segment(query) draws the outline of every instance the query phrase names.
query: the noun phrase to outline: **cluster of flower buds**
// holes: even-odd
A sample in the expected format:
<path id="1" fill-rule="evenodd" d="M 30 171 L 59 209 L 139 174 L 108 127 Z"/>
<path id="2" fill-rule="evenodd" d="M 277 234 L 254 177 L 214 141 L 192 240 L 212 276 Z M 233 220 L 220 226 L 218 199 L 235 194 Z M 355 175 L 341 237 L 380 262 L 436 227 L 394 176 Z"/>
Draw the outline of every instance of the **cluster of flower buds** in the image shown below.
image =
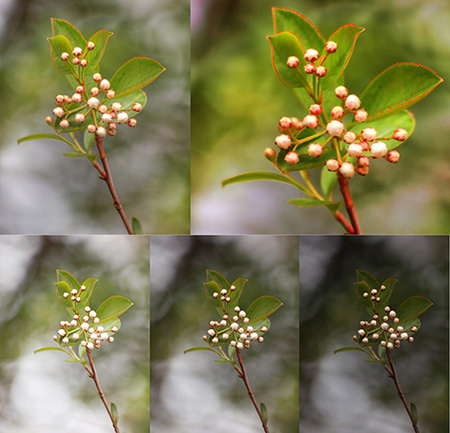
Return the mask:
<path id="1" fill-rule="evenodd" d="M 371 321 L 360 321 L 360 327 L 353 338 L 359 344 L 367 344 L 376 342 L 389 349 L 399 348 L 401 341 L 414 342 L 413 334 L 418 330 L 417 326 L 411 325 L 407 327 L 402 326 L 401 321 L 396 312 L 386 305 L 383 314 L 373 314 Z M 375 304 L 381 302 L 381 292 L 385 291 L 386 287 L 382 285 L 379 290 L 374 289 L 369 293 L 364 291 L 363 297 L 370 300 Z"/>
<path id="2" fill-rule="evenodd" d="M 343 86 L 338 86 L 335 90 L 335 95 L 343 101 L 343 106 L 337 105 L 331 109 L 331 120 L 324 125 L 321 121 L 323 107 L 318 104 L 312 104 L 309 108 L 310 113 L 301 120 L 294 117 L 282 117 L 279 122 L 278 127 L 281 134 L 275 138 L 275 145 L 281 149 L 286 150 L 303 142 L 306 138 L 298 139 L 298 133 L 306 128 L 317 129 L 320 125 L 324 128 L 328 138 L 324 144 L 314 142 L 308 145 L 307 153 L 311 157 L 317 157 L 321 156 L 325 148 L 332 139 L 338 139 L 341 146 L 346 146 L 347 154 L 337 159 L 333 158 L 326 161 L 326 166 L 329 171 L 338 172 L 346 178 L 352 178 L 355 172 L 363 176 L 369 173 L 370 158 L 375 159 L 383 158 L 392 163 L 398 162 L 400 155 L 397 150 L 388 151 L 385 141 L 393 139 L 399 141 L 405 141 L 408 134 L 406 130 L 402 128 L 396 129 L 392 135 L 387 137 L 377 137 L 378 133 L 373 127 L 368 127 L 357 133 L 351 130 L 347 130 L 342 120 L 347 114 L 352 114 L 354 122 L 365 122 L 369 114 L 361 107 L 361 102 L 357 95 L 348 94 L 348 89 Z M 285 155 L 285 161 L 291 165 L 299 163 L 299 154 L 293 149 Z M 356 164 L 345 160 L 347 157 L 356 158 Z"/>
<path id="3" fill-rule="evenodd" d="M 308 49 L 304 52 L 304 58 L 307 63 L 304 67 L 304 71 L 308 74 L 315 74 L 319 78 L 324 77 L 327 73 L 327 68 L 322 65 L 328 54 L 336 53 L 338 46 L 334 41 L 328 41 L 325 45 L 326 55 L 321 57 L 319 53 L 316 49 L 312 48 Z M 291 69 L 295 69 L 299 67 L 300 61 L 298 57 L 294 56 L 290 56 L 287 58 L 286 65 Z"/>
<path id="4" fill-rule="evenodd" d="M 72 52 L 72 56 L 67 52 L 63 52 L 60 57 L 62 61 L 66 62 L 71 61 L 75 66 L 79 66 L 84 69 L 88 64 L 88 60 L 85 58 L 89 51 L 92 51 L 95 47 L 95 42 L 89 41 L 86 46 L 84 50 L 80 47 L 75 47 Z"/>
<path id="5" fill-rule="evenodd" d="M 264 342 L 264 337 L 260 334 L 264 334 L 268 329 L 265 325 L 256 329 L 251 325 L 250 320 L 247 316 L 246 312 L 238 306 L 234 307 L 234 310 L 229 311 L 226 304 L 231 303 L 231 293 L 237 289 L 232 285 L 228 291 L 224 289 L 219 293 L 217 292 L 213 293 L 213 297 L 221 300 L 225 305 L 225 310 L 229 313 L 223 315 L 220 321 L 210 321 L 207 333 L 203 336 L 203 340 L 209 344 L 216 344 L 225 342 L 240 350 L 245 348 L 249 348 L 252 341 Z"/>
<path id="6" fill-rule="evenodd" d="M 79 312 L 72 317 L 71 321 L 60 321 L 60 328 L 52 338 L 61 346 L 69 344 L 79 343 L 84 347 L 89 349 L 100 348 L 101 342 L 106 341 L 111 343 L 115 340 L 113 336 L 118 330 L 117 326 L 112 326 L 106 329 L 100 324 L 101 321 L 96 312 L 88 306 L 84 307 L 84 311 L 79 311 L 77 304 L 81 302 L 83 292 L 87 289 L 83 284 L 79 290 L 74 289 L 70 292 L 63 293 L 63 297 L 72 301 L 74 311 Z"/>
<path id="7" fill-rule="evenodd" d="M 70 125 L 69 116 L 75 114 L 74 118 L 71 118 L 72 125 L 83 124 L 90 115 L 93 122 L 87 125 L 87 129 L 90 133 L 94 133 L 99 137 L 103 138 L 108 134 L 112 136 L 116 134 L 117 124 L 127 124 L 131 127 L 137 126 L 135 117 L 130 117 L 128 112 L 139 113 L 142 109 L 142 105 L 137 102 L 133 104 L 131 109 L 122 109 L 121 104 L 117 101 L 107 101 L 113 99 L 116 95 L 115 91 L 111 88 L 111 83 L 99 73 L 94 73 L 93 78 L 97 85 L 87 90 L 83 84 L 76 87 L 76 91 L 72 96 L 66 95 L 57 95 L 55 99 L 56 106 L 53 110 L 53 114 L 59 122 L 57 123 L 63 130 L 69 128 Z M 83 53 L 83 49 L 76 47 L 73 51 L 73 61 L 78 60 L 87 54 L 88 51 L 95 48 L 95 44 L 89 42 L 87 46 L 87 51 Z M 55 120 L 49 115 L 45 120 L 50 126 L 55 127 Z M 60 59 L 65 60 L 71 59 L 69 53 L 63 53 Z"/>

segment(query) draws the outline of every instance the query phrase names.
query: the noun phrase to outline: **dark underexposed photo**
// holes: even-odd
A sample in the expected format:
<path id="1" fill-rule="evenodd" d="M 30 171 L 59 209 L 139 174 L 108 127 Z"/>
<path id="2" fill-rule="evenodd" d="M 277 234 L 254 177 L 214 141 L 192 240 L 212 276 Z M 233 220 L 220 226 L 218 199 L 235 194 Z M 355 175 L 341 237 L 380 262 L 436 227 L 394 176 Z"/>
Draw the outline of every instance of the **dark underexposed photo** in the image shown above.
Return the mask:
<path id="1" fill-rule="evenodd" d="M 404 236 L 392 237 L 379 236 L 375 237 L 300 237 L 300 433 L 315 433 L 331 431 L 336 433 L 379 432 L 395 433 L 436 431 L 443 432 L 449 429 L 449 331 L 449 241 L 447 236 Z"/>

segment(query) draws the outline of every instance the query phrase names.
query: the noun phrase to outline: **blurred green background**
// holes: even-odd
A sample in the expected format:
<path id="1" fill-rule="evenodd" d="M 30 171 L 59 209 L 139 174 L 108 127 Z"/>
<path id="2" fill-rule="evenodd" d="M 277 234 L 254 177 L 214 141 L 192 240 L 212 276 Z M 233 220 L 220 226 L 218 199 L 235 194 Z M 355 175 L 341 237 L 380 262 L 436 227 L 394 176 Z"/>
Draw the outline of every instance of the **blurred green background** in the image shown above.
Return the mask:
<path id="1" fill-rule="evenodd" d="M 215 0 L 209 1 L 193 0 L 192 19 L 192 231 L 199 234 L 276 233 L 342 233 L 341 228 L 324 208 L 299 209 L 285 202 L 299 196 L 289 185 L 272 182 L 254 182 L 220 188 L 222 179 L 246 171 L 263 170 L 276 171 L 262 156 L 264 148 L 273 145 L 279 119 L 284 115 L 301 117 L 305 115 L 291 90 L 281 84 L 272 67 L 270 44 L 264 37 L 273 33 L 271 6 L 291 8 L 304 15 L 317 26 L 323 36 L 327 37 L 342 25 L 349 23 L 365 27 L 366 31 L 359 38 L 345 76 L 347 86 L 352 93 L 360 94 L 374 77 L 396 62 L 414 62 L 430 67 L 446 81 L 411 109 L 417 120 L 416 131 L 406 143 L 398 148 L 402 157 L 397 165 L 375 160 L 367 177 L 355 176 L 350 185 L 363 232 L 367 234 L 437 234 L 450 232 L 448 213 L 450 206 L 448 137 L 450 128 L 450 96 L 447 84 L 450 68 L 450 3 L 445 0 L 314 1 L 310 0 Z"/>
<path id="2" fill-rule="evenodd" d="M 332 353 L 339 347 L 356 346 L 352 338 L 359 327 L 359 321 L 368 319 L 367 311 L 357 301 L 354 285 L 357 269 L 368 271 L 381 283 L 391 276 L 398 279 L 389 304 L 394 310 L 410 295 L 423 295 L 435 304 L 419 318 L 422 324 L 412 344 L 404 343 L 392 353 L 399 380 L 408 402 L 414 402 L 418 408 L 420 432 L 449 432 L 449 241 L 447 236 L 348 237 L 318 236 L 300 237 L 300 431 L 311 433 L 331 432 L 336 433 L 376 433 L 381 431 L 389 433 L 402 433 L 412 431 L 411 423 L 399 398 L 394 384 L 381 365 L 363 362 L 369 357 L 359 352 Z"/>
<path id="3" fill-rule="evenodd" d="M 189 0 L 110 1 L 2 0 L 0 4 L 0 98 L 2 103 L 0 155 L 0 233 L 15 234 L 53 234 L 126 233 L 106 186 L 87 160 L 66 158 L 60 154 L 71 150 L 67 145 L 51 140 L 27 142 L 17 146 L 17 139 L 28 134 L 52 131 L 43 119 L 53 111 L 55 95 L 70 93 L 70 87 L 64 77 L 55 70 L 50 57 L 50 46 L 46 39 L 51 36 L 50 17 L 66 19 L 77 27 L 88 38 L 101 28 L 112 31 L 101 65 L 101 73 L 108 79 L 121 65 L 134 56 L 148 56 L 160 62 L 168 69 L 144 90 L 148 97 L 147 106 L 137 118 L 137 128 L 120 128 L 116 136 L 105 139 L 105 147 L 116 188 L 128 217 L 135 216 L 141 220 L 145 233 L 189 233 L 190 179 L 189 145 L 190 129 L 190 75 Z"/>
<path id="4" fill-rule="evenodd" d="M 240 276 L 248 279 L 239 304 L 244 309 L 256 298 L 263 295 L 274 295 L 285 304 L 270 317 L 271 325 L 263 344 L 255 344 L 243 353 L 246 370 L 257 400 L 265 403 L 268 409 L 270 432 L 298 432 L 299 377 L 298 290 L 298 238 L 263 236 L 219 237 L 198 236 L 188 237 L 158 237 L 151 238 L 151 374 L 151 433 L 227 433 L 231 432 L 252 433 L 262 430 L 259 420 L 242 381 L 230 365 L 215 363 L 216 355 L 202 351 L 183 354 L 187 348 L 205 345 L 202 338 L 209 326 L 209 321 L 217 319 L 217 312 L 207 301 L 203 284 L 206 280 L 206 269 L 216 270 L 231 282 Z"/>
<path id="5" fill-rule="evenodd" d="M 90 303 L 91 308 L 97 308 L 103 300 L 112 295 L 124 295 L 135 303 L 121 318 L 122 325 L 113 344 L 106 344 L 92 353 L 101 385 L 108 401 L 113 401 L 118 407 L 120 419 L 119 426 L 123 432 L 149 432 L 149 239 L 144 237 L 124 236 L 72 237 L 2 236 L 0 242 L 0 432 L 17 433 L 94 433 L 112 431 L 111 424 L 94 384 L 81 365 L 66 363 L 67 355 L 51 351 L 34 354 L 35 349 L 56 345 L 52 337 L 58 329 L 60 320 L 68 320 L 67 311 L 57 301 L 55 288 L 56 268 L 70 272 L 81 282 L 90 277 L 98 278 Z"/>

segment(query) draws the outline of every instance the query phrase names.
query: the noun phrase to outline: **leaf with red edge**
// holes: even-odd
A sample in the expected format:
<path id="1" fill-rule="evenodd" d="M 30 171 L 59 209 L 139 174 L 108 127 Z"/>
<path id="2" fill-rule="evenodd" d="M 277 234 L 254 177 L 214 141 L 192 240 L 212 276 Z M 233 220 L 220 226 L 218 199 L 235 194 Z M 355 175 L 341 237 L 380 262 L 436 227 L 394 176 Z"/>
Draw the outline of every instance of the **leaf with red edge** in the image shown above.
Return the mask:
<path id="1" fill-rule="evenodd" d="M 88 62 L 88 64 L 85 68 L 85 74 L 91 73 L 96 67 L 99 63 L 103 56 L 106 46 L 109 37 L 113 35 L 113 33 L 105 30 L 100 30 L 93 35 L 89 40 L 89 42 L 94 42 L 95 46 L 93 50 L 89 50 L 84 57 Z"/>
<path id="2" fill-rule="evenodd" d="M 73 48 L 78 47 L 85 49 L 87 42 L 86 40 L 78 29 L 66 20 L 62 19 L 51 18 L 52 36 L 63 35 L 67 37 Z M 72 51 L 68 52 L 72 55 Z"/>
<path id="3" fill-rule="evenodd" d="M 70 53 L 72 52 L 72 47 L 69 41 L 66 36 L 62 35 L 58 35 L 48 39 L 51 46 L 51 55 L 53 63 L 58 72 L 67 75 L 72 74 L 73 69 L 73 64 L 69 61 L 65 61 L 61 60 L 61 54 L 65 52 Z"/>
<path id="4" fill-rule="evenodd" d="M 384 71 L 375 78 L 367 87 L 363 92 L 360 97 L 362 104 L 369 115 L 369 119 L 374 119 L 390 115 L 396 112 L 404 109 L 414 104 L 422 99 L 443 81 L 434 71 L 422 65 L 411 63 L 397 63 Z"/>
<path id="5" fill-rule="evenodd" d="M 322 89 L 325 89 L 333 85 L 348 65 L 357 39 L 360 34 L 366 30 L 362 27 L 360 27 L 350 24 L 342 26 L 338 29 L 330 36 L 329 41 L 333 41 L 337 43 L 338 47 L 337 51 L 327 56 L 322 65 L 327 68 L 327 75 L 320 79 Z M 328 53 L 324 49 L 321 56 L 324 56 Z"/>
<path id="6" fill-rule="evenodd" d="M 292 32 L 298 39 L 303 47 L 306 49 L 314 48 L 320 53 L 324 46 L 325 40 L 314 25 L 304 16 L 292 10 L 273 7 L 272 10 L 275 33 L 280 33 L 286 31 Z"/>
<path id="7" fill-rule="evenodd" d="M 297 37 L 292 32 L 283 32 L 276 35 L 267 37 L 272 47 L 272 58 L 275 70 L 279 78 L 283 84 L 289 87 L 310 87 L 307 75 L 304 70 L 305 62 L 303 55 L 303 49 Z M 289 56 L 297 56 L 300 62 L 298 68 L 289 68 L 286 63 Z"/>

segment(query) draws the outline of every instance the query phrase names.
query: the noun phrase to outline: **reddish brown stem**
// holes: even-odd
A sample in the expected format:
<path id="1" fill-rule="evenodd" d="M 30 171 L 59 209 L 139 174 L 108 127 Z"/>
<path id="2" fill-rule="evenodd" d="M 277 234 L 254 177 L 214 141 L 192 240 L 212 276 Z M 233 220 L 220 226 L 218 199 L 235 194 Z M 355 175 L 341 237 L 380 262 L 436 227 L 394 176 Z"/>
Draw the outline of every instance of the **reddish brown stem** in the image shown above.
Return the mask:
<path id="1" fill-rule="evenodd" d="M 127 230 L 128 234 L 134 234 L 134 233 L 128 221 L 120 201 L 114 186 L 106 155 L 103 148 L 102 138 L 97 136 L 95 138 L 100 157 L 104 170 L 104 175 L 101 175 L 101 177 L 107 184 L 109 190 L 113 199 L 114 205 L 118 212 Z"/>
<path id="2" fill-rule="evenodd" d="M 345 204 L 347 212 L 349 216 L 354 232 L 354 234 L 358 234 L 358 235 L 362 234 L 356 212 L 350 193 L 348 179 L 343 176 L 338 172 L 338 180 L 341 193 L 344 199 Z"/>
<path id="3" fill-rule="evenodd" d="M 110 418 L 115 432 L 120 433 L 111 411 L 109 407 L 104 394 L 101 388 L 95 368 L 90 349 L 86 349 L 86 353 L 88 358 L 91 369 L 86 366 L 85 367 L 89 373 L 95 384 L 97 388 L 99 396 L 103 403 Z"/>
<path id="4" fill-rule="evenodd" d="M 385 367 L 390 374 L 389 375 L 393 380 L 395 384 L 400 398 L 407 412 L 412 424 L 415 433 L 420 433 L 411 411 L 409 407 L 403 392 L 400 386 L 397 375 L 392 358 L 390 349 L 386 349 L 386 353 L 388 358 L 391 369 L 390 368 L 390 372 L 385 365 Z"/>
<path id="5" fill-rule="evenodd" d="M 336 211 L 335 215 L 334 213 L 335 218 L 346 230 L 348 234 L 354 234 L 355 232 L 353 228 L 348 222 L 345 218 L 340 211 Z"/>
<path id="6" fill-rule="evenodd" d="M 241 369 L 240 371 L 235 367 L 239 373 L 239 375 L 243 380 L 248 392 L 249 397 L 251 400 L 260 419 L 263 428 L 265 433 L 269 433 L 269 431 L 263 416 L 252 391 L 249 383 L 240 351 L 239 349 L 236 349 L 236 353 L 238 358 Z"/>

